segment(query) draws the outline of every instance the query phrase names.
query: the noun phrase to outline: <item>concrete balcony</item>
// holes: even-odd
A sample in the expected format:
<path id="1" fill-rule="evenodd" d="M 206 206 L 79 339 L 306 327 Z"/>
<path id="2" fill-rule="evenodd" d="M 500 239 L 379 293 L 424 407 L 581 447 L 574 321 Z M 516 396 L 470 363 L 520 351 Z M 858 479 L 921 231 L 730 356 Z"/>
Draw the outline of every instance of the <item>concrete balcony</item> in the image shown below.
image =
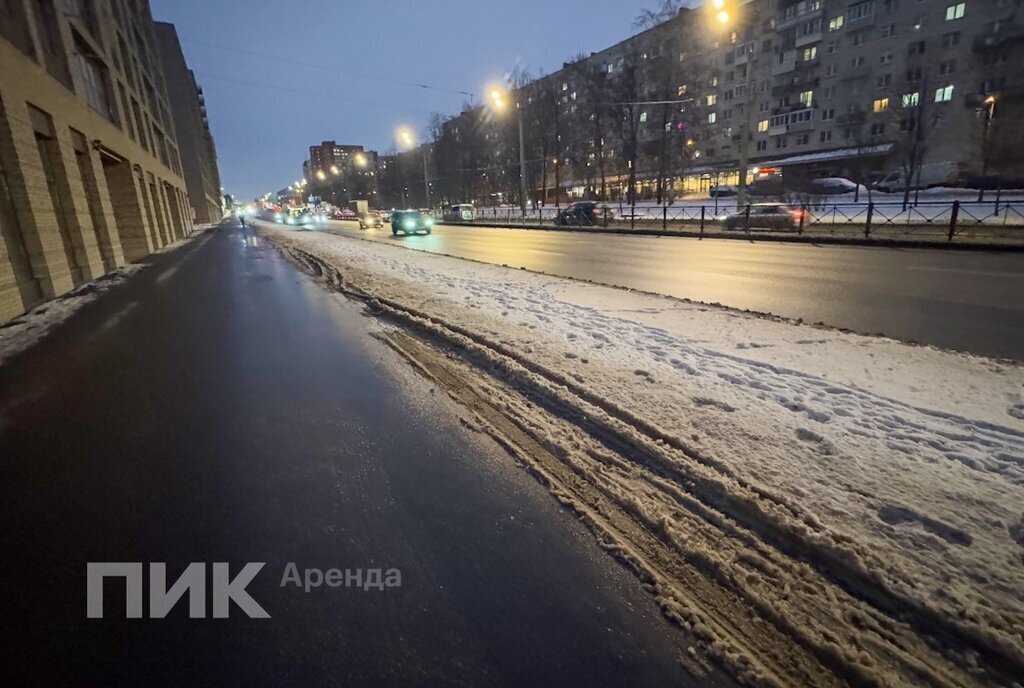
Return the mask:
<path id="1" fill-rule="evenodd" d="M 823 36 L 822 32 L 820 31 L 803 36 L 797 37 L 795 40 L 795 46 L 799 48 L 817 43 L 821 41 Z"/>
<path id="2" fill-rule="evenodd" d="M 797 63 L 795 51 L 789 51 L 783 54 L 783 60 L 773 62 L 770 72 L 772 76 L 779 76 L 794 71 Z"/>

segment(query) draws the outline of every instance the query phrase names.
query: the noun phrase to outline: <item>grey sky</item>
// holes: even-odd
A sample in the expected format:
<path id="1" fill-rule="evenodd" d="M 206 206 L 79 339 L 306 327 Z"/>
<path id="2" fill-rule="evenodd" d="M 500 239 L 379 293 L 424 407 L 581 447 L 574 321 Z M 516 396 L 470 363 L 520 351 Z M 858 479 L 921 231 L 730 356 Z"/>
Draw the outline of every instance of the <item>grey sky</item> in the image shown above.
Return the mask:
<path id="1" fill-rule="evenodd" d="M 394 129 L 405 122 L 422 132 L 431 112 L 457 113 L 467 96 L 406 85 L 425 84 L 455 91 L 480 92 L 484 85 L 520 64 L 534 72 L 550 72 L 576 53 L 599 50 L 631 35 L 634 18 L 645 8 L 657 5 L 657 0 L 519 0 L 515 2 L 440 0 L 151 0 L 154 19 L 176 23 L 188 61 L 205 91 L 225 187 L 245 199 L 276 190 L 299 176 L 307 146 L 325 139 L 360 144 L 383 151 L 392 147 Z M 282 59 L 269 59 L 248 53 L 271 55 Z"/>

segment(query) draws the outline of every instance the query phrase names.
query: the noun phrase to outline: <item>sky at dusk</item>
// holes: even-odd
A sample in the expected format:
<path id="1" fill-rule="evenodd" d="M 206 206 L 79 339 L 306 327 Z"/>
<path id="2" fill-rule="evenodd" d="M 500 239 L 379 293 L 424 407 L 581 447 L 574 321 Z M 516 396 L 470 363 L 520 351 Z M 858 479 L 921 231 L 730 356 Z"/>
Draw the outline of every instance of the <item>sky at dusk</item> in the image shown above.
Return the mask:
<path id="1" fill-rule="evenodd" d="M 363 145 L 384 152 L 394 147 L 394 130 L 405 123 L 422 133 L 432 112 L 457 113 L 468 98 L 457 91 L 480 93 L 484 86 L 520 64 L 534 74 L 552 72 L 575 54 L 603 49 L 633 34 L 633 22 L 643 9 L 658 6 L 659 0 L 517 0 L 513 3 L 482 0 L 150 0 L 155 20 L 176 23 L 187 60 L 205 93 L 224 187 L 239 198 L 250 198 L 279 189 L 298 178 L 309 146 L 324 140 Z M 424 84 L 444 90 L 426 89 L 415 85 Z"/>

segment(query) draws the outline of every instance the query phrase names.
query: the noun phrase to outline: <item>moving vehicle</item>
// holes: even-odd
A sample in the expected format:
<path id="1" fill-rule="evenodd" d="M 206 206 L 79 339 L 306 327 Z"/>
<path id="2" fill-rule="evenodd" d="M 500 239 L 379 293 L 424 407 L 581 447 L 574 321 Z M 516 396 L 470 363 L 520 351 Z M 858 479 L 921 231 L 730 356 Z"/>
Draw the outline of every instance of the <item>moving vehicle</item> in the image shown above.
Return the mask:
<path id="1" fill-rule="evenodd" d="M 422 231 L 430 235 L 434 224 L 434 219 L 430 216 L 420 211 L 414 210 L 401 210 L 399 211 L 394 211 L 391 218 L 392 234 L 397 236 L 400 231 L 404 234 L 417 233 Z"/>
<path id="2" fill-rule="evenodd" d="M 356 200 L 350 201 L 349 205 L 349 209 L 355 216 L 360 217 L 370 211 L 369 206 L 369 201 L 360 199 Z"/>
<path id="3" fill-rule="evenodd" d="M 379 228 L 383 226 L 383 220 L 380 213 L 373 211 L 367 211 L 359 216 L 358 220 L 360 229 L 375 228 Z"/>
<path id="4" fill-rule="evenodd" d="M 467 222 L 475 220 L 475 207 L 471 204 L 454 204 L 444 210 L 444 220 L 448 222 L 460 222 L 465 221 Z"/>
<path id="5" fill-rule="evenodd" d="M 766 229 L 780 231 L 797 231 L 800 218 L 801 210 L 791 208 L 783 203 L 759 203 L 749 205 L 749 229 Z M 743 207 L 725 217 L 723 225 L 724 230 L 744 230 L 747 226 L 747 208 Z"/>
<path id="6" fill-rule="evenodd" d="M 607 226 L 608 222 L 614 217 L 614 212 L 609 206 L 593 201 L 584 201 L 571 204 L 557 215 L 555 221 L 558 226 Z"/>

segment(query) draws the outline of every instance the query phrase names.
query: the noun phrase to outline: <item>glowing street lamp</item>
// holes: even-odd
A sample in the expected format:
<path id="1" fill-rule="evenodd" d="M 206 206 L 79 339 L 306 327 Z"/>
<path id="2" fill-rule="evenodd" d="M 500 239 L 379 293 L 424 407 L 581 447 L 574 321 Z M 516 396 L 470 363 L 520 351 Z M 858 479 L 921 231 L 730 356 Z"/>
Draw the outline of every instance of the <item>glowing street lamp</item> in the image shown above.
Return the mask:
<path id="1" fill-rule="evenodd" d="M 522 111 L 517 102 L 516 107 L 518 124 L 519 140 L 520 191 L 520 201 L 522 217 L 526 218 L 526 198 L 527 194 L 526 181 L 525 142 L 523 117 Z M 499 84 L 492 84 L 485 89 L 491 109 L 495 112 L 503 115 L 509 108 L 512 99 L 506 88 Z"/>
<path id="2" fill-rule="evenodd" d="M 396 131 L 396 139 L 401 147 L 410 152 L 416 146 L 416 139 L 412 129 L 407 126 L 401 126 Z M 423 158 L 423 178 L 426 202 L 428 208 L 431 207 L 431 194 L 428 171 L 427 147 L 422 144 Z"/>

